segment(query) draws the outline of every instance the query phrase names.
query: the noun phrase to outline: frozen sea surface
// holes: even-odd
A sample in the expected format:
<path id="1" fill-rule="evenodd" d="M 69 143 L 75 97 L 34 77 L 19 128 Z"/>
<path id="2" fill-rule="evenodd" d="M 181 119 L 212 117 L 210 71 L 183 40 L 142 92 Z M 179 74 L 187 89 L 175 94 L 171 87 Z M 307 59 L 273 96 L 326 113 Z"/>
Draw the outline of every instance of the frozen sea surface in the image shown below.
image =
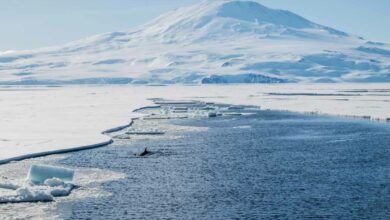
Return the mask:
<path id="1" fill-rule="evenodd" d="M 169 138 L 146 138 L 135 141 L 118 141 L 108 147 L 72 153 L 60 162 L 65 165 L 106 169 L 127 174 L 126 178 L 104 184 L 103 188 L 113 196 L 98 198 L 89 198 L 75 202 L 63 203 L 58 204 L 58 213 L 65 212 L 72 219 L 287 219 L 300 219 L 304 218 L 325 219 L 390 219 L 390 125 L 359 120 L 354 120 L 269 111 L 253 111 L 253 115 L 249 115 L 203 119 L 190 119 L 170 120 L 168 124 L 178 126 L 192 126 L 203 128 L 189 132 L 178 131 Z M 154 153 L 146 157 L 134 157 L 134 149 L 146 147 Z M 236 129 L 238 127 L 251 129 Z"/>
<path id="2" fill-rule="evenodd" d="M 390 84 L 274 84 L 270 85 L 237 85 L 215 86 L 181 86 L 177 85 L 167 86 L 81 86 L 49 87 L 0 87 L 0 164 L 16 159 L 28 158 L 33 155 L 53 153 L 67 151 L 110 143 L 110 138 L 103 134 L 107 129 L 121 127 L 129 124 L 131 118 L 141 116 L 132 111 L 136 109 L 154 104 L 150 100 L 157 97 L 172 101 L 177 100 L 195 100 L 207 102 L 223 103 L 258 106 L 263 109 L 284 110 L 306 113 L 353 117 L 390 122 Z"/>

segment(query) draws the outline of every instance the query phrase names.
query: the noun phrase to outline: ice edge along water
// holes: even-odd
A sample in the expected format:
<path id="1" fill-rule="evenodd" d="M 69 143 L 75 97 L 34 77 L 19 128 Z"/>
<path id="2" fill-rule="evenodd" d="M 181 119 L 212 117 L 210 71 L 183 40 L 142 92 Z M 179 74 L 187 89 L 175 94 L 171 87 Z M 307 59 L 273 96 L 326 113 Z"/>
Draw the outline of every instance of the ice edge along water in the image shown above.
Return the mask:
<path id="1" fill-rule="evenodd" d="M 390 44 L 369 41 L 310 21 L 292 12 L 268 8 L 256 2 L 231 0 L 227 1 L 217 0 L 209 0 L 187 7 L 178 9 L 163 15 L 146 24 L 128 31 L 107 33 L 72 42 L 66 45 L 29 51 L 4 52 L 0 54 L 0 85 L 29 85 L 44 84 L 48 85 L 71 84 L 146 84 L 161 83 L 165 84 L 182 83 L 202 83 L 206 84 L 231 83 L 333 82 L 390 82 Z"/>
<path id="2" fill-rule="evenodd" d="M 58 149 L 50 151 L 41 152 L 28 154 L 10 158 L 0 160 L 0 165 L 3 164 L 15 161 L 18 161 L 33 158 L 37 157 L 46 156 L 54 154 L 61 154 L 66 153 L 83 150 L 96 148 L 99 147 L 105 146 L 112 143 L 113 141 L 111 138 L 107 141 L 91 145 L 81 146 L 72 148 L 62 149 Z"/>
<path id="3" fill-rule="evenodd" d="M 257 86 L 253 85 L 209 86 L 174 86 L 162 87 L 132 86 L 128 87 L 118 86 L 94 87 L 67 87 L 30 91 L 28 97 L 24 90 L 13 89 L 9 91 L 1 91 L 0 95 L 3 105 L 0 110 L 0 114 L 8 116 L 0 119 L 0 130 L 2 135 L 0 141 L 1 163 L 28 158 L 91 148 L 109 144 L 111 139 L 101 131 L 112 132 L 130 124 L 123 125 L 123 121 L 140 116 L 133 111 L 143 106 L 151 106 L 151 99 L 157 97 L 172 100 L 198 100 L 207 102 L 224 103 L 235 105 L 244 105 L 259 106 L 263 109 L 286 110 L 295 112 L 323 114 L 364 118 L 377 119 L 389 122 L 390 116 L 388 110 L 390 106 L 390 100 L 385 96 L 390 90 L 389 84 L 337 84 L 305 85 L 279 84 L 281 85 Z M 275 91 L 282 93 L 330 93 L 337 95 L 340 91 L 357 89 L 369 92 L 348 97 L 326 96 L 273 96 L 268 94 Z M 378 90 L 384 91 L 378 94 Z"/>
<path id="4" fill-rule="evenodd" d="M 37 157 L 46 156 L 54 154 L 60 154 L 78 151 L 96 148 L 105 146 L 110 144 L 113 143 L 113 139 L 111 137 L 107 136 L 109 140 L 103 142 L 90 145 L 80 146 L 73 147 L 65 149 L 58 149 L 50 151 L 41 152 L 23 155 L 15 157 L 0 160 L 0 165 L 14 161 L 18 161 Z M 134 121 L 135 120 L 139 118 L 140 117 L 133 117 L 135 118 L 131 118 L 130 122 L 128 124 L 119 126 L 105 130 L 106 131 L 104 131 L 100 133 L 104 135 L 122 130 L 132 125 Z M 147 107 L 141 107 L 143 108 L 136 109 L 132 112 L 134 112 Z"/>

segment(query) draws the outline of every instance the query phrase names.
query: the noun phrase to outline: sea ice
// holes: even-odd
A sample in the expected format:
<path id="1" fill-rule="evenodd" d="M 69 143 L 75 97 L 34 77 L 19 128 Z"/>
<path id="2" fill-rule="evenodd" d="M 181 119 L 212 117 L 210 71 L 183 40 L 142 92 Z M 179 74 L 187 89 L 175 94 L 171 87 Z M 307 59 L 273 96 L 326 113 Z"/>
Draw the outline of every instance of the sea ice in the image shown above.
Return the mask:
<path id="1" fill-rule="evenodd" d="M 45 181 L 46 185 L 38 185 L 28 184 L 24 186 L 20 187 L 15 190 L 16 194 L 15 195 L 11 195 L 0 197 L 0 203 L 9 203 L 32 202 L 49 202 L 54 200 L 54 197 L 58 197 L 67 196 L 70 194 L 74 187 L 74 185 L 70 183 L 65 183 L 58 179 L 52 179 L 49 181 Z"/>
<path id="2" fill-rule="evenodd" d="M 16 192 L 17 196 L 13 196 L 9 197 L 11 203 L 12 201 L 19 202 L 28 202 L 47 201 L 53 201 L 53 197 L 47 189 L 42 187 L 37 187 L 25 186 L 27 187 L 22 187 L 16 190 Z"/>
<path id="3" fill-rule="evenodd" d="M 4 189 L 15 190 L 19 188 L 20 187 L 17 183 L 6 181 L 8 182 L 0 182 L 0 188 Z"/>
<path id="4" fill-rule="evenodd" d="M 35 184 L 43 184 L 46 180 L 54 178 L 57 178 L 63 181 L 67 182 L 71 182 L 73 179 L 74 174 L 74 170 L 69 169 L 60 167 L 49 166 L 45 165 L 32 165 L 30 169 L 28 177 L 28 180 Z"/>
<path id="5" fill-rule="evenodd" d="M 161 131 L 155 128 L 151 128 L 147 129 L 146 128 L 142 129 L 137 129 L 131 128 L 124 134 L 131 135 L 162 135 L 166 132 L 162 131 Z"/>
<path id="6" fill-rule="evenodd" d="M 235 112 L 237 110 L 224 108 L 209 110 L 198 110 L 188 104 L 182 105 L 188 107 L 190 111 L 185 114 L 164 114 L 160 116 L 146 116 L 139 112 L 132 112 L 136 109 L 146 106 L 156 105 L 147 99 L 155 97 L 163 97 L 168 100 L 178 100 L 189 99 L 203 101 L 207 97 L 207 102 L 226 103 L 245 107 L 243 115 L 254 114 L 245 112 L 249 106 L 261 106 L 264 110 L 268 109 L 306 113 L 314 112 L 327 115 L 355 117 L 370 116 L 371 120 L 390 121 L 390 102 L 389 97 L 390 91 L 389 84 L 282 84 L 278 85 L 265 85 L 261 86 L 249 85 L 201 86 L 173 86 L 159 87 L 139 86 L 61 87 L 56 88 L 38 87 L 28 89 L 29 96 L 25 95 L 27 91 L 23 88 L 2 89 L 0 93 L 1 104 L 0 113 L 0 130 L 0 164 L 52 153 L 61 153 L 73 150 L 78 150 L 104 144 L 110 143 L 111 137 L 101 133 L 107 129 L 124 125 L 128 126 L 129 118 L 142 118 L 146 120 L 177 118 L 185 116 L 191 118 L 208 117 L 208 111 L 225 112 Z M 288 94 L 295 93 L 307 94 L 311 93 L 332 94 L 339 94 L 352 93 L 357 95 L 348 97 L 349 101 L 341 101 L 345 96 L 279 96 L 268 95 L 273 92 Z M 168 108 L 164 104 L 161 108 Z"/>
<path id="7" fill-rule="evenodd" d="M 66 183 L 61 180 L 62 179 L 55 178 L 51 178 L 53 179 L 49 179 L 45 180 L 44 185 L 49 190 L 51 195 L 55 197 L 68 196 L 71 192 L 74 187 L 75 186 L 71 183 Z"/>
<path id="8" fill-rule="evenodd" d="M 74 188 L 73 184 L 69 182 L 73 179 L 74 171 L 69 169 L 57 167 L 49 166 L 37 165 L 33 165 L 30 169 L 27 181 L 22 185 L 12 182 L 0 183 L 0 187 L 4 189 L 14 190 L 14 194 L 4 196 L 0 196 L 0 203 L 9 203 L 32 202 L 49 202 L 54 200 L 54 197 L 68 196 Z"/>
<path id="9" fill-rule="evenodd" d="M 51 186 L 49 187 L 54 187 L 63 186 L 64 184 L 64 183 L 61 179 L 57 178 L 53 178 L 51 179 L 47 179 L 44 181 L 44 185 Z"/>

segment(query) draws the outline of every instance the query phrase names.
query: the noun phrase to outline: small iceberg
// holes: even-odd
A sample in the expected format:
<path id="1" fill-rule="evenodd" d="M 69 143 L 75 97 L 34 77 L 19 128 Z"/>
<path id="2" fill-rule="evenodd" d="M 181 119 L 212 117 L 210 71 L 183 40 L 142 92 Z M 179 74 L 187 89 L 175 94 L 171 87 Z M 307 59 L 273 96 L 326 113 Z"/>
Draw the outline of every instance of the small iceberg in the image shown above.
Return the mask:
<path id="1" fill-rule="evenodd" d="M 28 180 L 35 184 L 43 184 L 46 180 L 50 179 L 55 178 L 59 179 L 65 182 L 69 182 L 73 181 L 74 174 L 74 170 L 69 169 L 60 167 L 49 166 L 45 165 L 32 165 L 29 172 L 28 176 Z"/>
<path id="2" fill-rule="evenodd" d="M 54 201 L 54 198 L 57 197 L 68 196 L 74 188 L 76 186 L 72 183 L 74 175 L 74 171 L 66 168 L 43 165 L 33 165 L 30 169 L 27 179 L 24 183 L 20 184 L 13 181 L 4 183 L 0 183 L 0 188 L 10 190 L 14 190 L 15 194 L 0 197 L 0 203 L 11 203 L 34 202 L 47 202 Z"/>

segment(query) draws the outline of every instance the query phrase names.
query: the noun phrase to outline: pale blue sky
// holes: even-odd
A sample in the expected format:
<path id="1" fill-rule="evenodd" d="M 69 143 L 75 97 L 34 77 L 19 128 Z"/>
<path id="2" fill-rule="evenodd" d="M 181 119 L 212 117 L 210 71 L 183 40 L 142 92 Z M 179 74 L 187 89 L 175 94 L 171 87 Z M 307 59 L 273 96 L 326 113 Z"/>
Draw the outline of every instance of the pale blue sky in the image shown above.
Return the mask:
<path id="1" fill-rule="evenodd" d="M 113 31 L 126 30 L 143 23 L 169 10 L 199 2 L 199 0 L 60 0 L 0 0 L 0 50 L 29 49 L 61 44 L 99 33 Z M 310 0 L 256 0 L 270 7 L 290 10 L 315 22 L 325 25 L 372 40 L 390 42 L 390 0 L 328 0 L 324 1 Z"/>

